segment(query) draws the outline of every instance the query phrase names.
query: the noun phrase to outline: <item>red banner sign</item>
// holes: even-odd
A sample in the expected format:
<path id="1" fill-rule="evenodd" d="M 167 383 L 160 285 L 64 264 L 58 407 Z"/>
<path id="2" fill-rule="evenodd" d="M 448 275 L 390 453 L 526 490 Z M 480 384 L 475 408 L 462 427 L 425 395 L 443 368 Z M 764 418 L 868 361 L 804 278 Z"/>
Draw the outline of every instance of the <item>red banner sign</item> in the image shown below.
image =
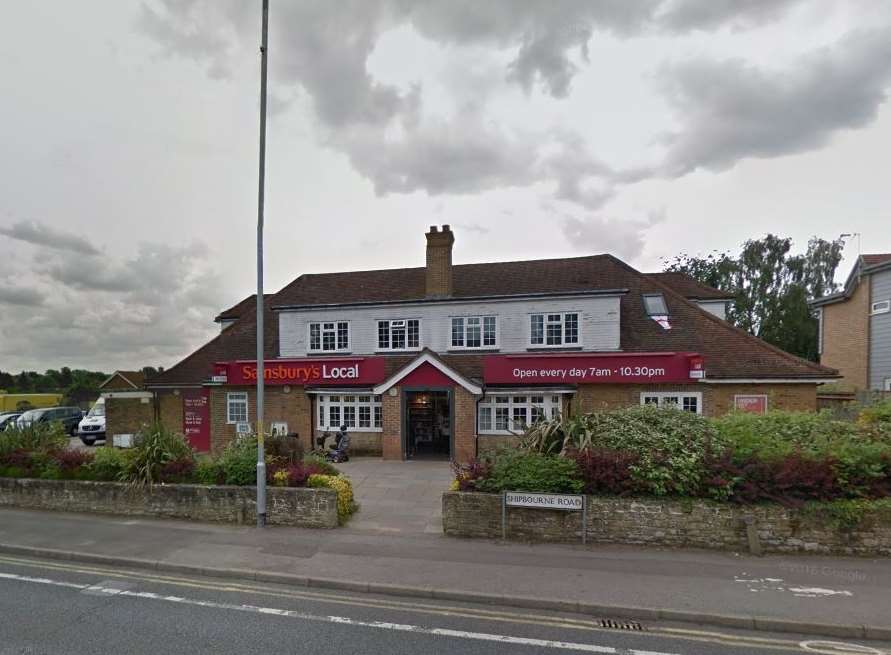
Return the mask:
<path id="1" fill-rule="evenodd" d="M 306 385 L 368 385 L 382 382 L 385 374 L 385 359 L 380 357 L 373 358 L 348 358 L 272 360 L 265 362 L 264 377 L 266 384 L 299 386 Z M 256 362 L 255 361 L 216 363 L 213 381 L 233 385 L 251 385 L 257 382 L 257 369 Z"/>
<path id="2" fill-rule="evenodd" d="M 542 384 L 567 383 L 578 384 L 607 383 L 680 383 L 702 378 L 704 374 L 702 358 L 694 353 L 660 353 L 559 354 L 551 355 L 491 355 L 484 358 L 484 383 L 489 384 Z"/>
<path id="3" fill-rule="evenodd" d="M 734 400 L 735 409 L 745 412 L 757 414 L 765 414 L 767 411 L 767 395 L 735 395 Z"/>
<path id="4" fill-rule="evenodd" d="M 183 415 L 183 432 L 190 444 L 196 451 L 205 452 L 210 450 L 209 391 L 206 387 L 202 389 L 187 389 L 182 391 Z"/>

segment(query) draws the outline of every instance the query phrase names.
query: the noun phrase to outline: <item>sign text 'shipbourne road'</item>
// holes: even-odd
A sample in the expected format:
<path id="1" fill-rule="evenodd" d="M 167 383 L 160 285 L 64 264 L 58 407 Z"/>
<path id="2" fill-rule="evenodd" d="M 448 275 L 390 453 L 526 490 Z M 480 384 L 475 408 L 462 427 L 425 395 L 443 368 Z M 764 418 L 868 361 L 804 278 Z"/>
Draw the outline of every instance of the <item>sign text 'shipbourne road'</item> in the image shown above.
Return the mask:
<path id="1" fill-rule="evenodd" d="M 506 540 L 507 536 L 507 511 L 509 507 L 547 509 L 565 511 L 581 511 L 581 535 L 582 543 L 586 544 L 587 522 L 587 508 L 586 497 L 581 495 L 517 492 L 505 491 L 502 495 L 502 538 Z"/>

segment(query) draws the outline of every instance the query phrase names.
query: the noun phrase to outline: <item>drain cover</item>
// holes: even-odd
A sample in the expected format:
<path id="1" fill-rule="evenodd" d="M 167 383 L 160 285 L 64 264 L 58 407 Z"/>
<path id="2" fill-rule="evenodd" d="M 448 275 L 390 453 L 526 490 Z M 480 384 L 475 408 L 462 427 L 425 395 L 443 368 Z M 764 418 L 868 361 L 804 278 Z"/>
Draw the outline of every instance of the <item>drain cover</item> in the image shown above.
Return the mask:
<path id="1" fill-rule="evenodd" d="M 643 631 L 644 629 L 640 623 L 635 621 L 619 621 L 608 619 L 601 619 L 600 622 L 601 627 L 612 629 L 634 631 Z"/>

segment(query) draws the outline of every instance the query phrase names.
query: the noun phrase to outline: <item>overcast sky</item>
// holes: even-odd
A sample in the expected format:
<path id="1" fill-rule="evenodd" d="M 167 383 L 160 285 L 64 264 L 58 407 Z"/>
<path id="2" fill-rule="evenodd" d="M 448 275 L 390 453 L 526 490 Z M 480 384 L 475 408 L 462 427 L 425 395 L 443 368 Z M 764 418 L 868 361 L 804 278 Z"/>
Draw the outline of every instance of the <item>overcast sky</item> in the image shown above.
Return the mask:
<path id="1" fill-rule="evenodd" d="M 678 252 L 736 251 L 743 241 L 773 230 L 804 247 L 809 237 L 861 232 L 863 252 L 891 252 L 891 2 L 881 0 L 271 0 L 269 153 L 266 254 L 267 288 L 275 291 L 300 273 L 422 265 L 425 227 L 450 222 L 456 233 L 456 263 L 612 252 L 641 270 L 655 270 Z M 250 293 L 255 284 L 255 246 L 260 0 L 59 0 L 0 4 L 0 370 L 74 366 L 108 370 L 174 363 L 213 335 L 215 313 Z M 845 275 L 857 251 L 856 238 L 846 249 Z"/>

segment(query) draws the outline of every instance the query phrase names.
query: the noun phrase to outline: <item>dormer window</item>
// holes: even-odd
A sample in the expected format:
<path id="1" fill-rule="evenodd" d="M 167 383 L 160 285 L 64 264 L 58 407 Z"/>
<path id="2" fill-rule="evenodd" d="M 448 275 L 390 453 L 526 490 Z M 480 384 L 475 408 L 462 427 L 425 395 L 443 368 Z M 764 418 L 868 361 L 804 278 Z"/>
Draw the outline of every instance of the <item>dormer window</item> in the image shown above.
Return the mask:
<path id="1" fill-rule="evenodd" d="M 643 296 L 644 306 L 649 317 L 660 316 L 667 316 L 668 312 L 665 300 L 662 294 L 649 294 Z"/>
<path id="2" fill-rule="evenodd" d="M 642 296 L 645 310 L 648 316 L 658 323 L 663 329 L 667 330 L 671 329 L 667 306 L 663 295 L 661 294 L 646 294 Z"/>

